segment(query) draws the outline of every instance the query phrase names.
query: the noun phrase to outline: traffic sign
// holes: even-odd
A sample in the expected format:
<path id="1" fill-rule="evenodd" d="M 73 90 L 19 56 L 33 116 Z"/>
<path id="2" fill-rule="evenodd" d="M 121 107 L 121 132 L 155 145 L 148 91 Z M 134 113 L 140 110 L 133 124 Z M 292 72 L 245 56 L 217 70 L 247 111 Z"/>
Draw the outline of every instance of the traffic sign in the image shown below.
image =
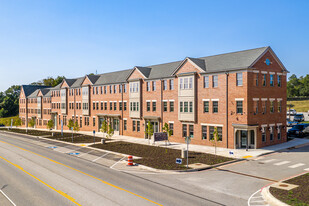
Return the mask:
<path id="1" fill-rule="evenodd" d="M 180 158 L 176 158 L 176 164 L 182 164 L 182 159 Z"/>

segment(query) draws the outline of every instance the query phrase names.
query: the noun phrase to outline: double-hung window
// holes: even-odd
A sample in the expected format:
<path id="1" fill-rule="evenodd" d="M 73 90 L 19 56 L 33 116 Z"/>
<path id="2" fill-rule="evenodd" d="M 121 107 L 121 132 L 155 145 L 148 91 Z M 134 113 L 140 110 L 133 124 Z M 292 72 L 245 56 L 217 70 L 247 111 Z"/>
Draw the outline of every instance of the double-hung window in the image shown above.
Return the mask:
<path id="1" fill-rule="evenodd" d="M 218 87 L 218 75 L 213 75 L 212 78 L 212 87 L 214 88 Z"/>
<path id="2" fill-rule="evenodd" d="M 237 82 L 236 80 L 237 87 L 238 86 L 242 86 L 243 84 L 243 74 L 241 73 L 236 73 Z"/>
<path id="3" fill-rule="evenodd" d="M 204 113 L 208 113 L 209 111 L 209 101 L 205 101 L 203 102 L 204 106 Z"/>
<path id="4" fill-rule="evenodd" d="M 236 101 L 236 106 L 237 114 L 243 114 L 243 101 Z"/>
<path id="5" fill-rule="evenodd" d="M 209 88 L 209 76 L 204 76 L 204 88 Z"/>

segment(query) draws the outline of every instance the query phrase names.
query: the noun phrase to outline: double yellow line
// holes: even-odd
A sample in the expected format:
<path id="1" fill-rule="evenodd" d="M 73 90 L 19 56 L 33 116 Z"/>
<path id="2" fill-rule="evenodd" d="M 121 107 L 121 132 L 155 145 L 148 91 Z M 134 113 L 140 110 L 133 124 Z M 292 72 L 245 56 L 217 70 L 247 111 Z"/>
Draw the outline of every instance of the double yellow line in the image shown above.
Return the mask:
<path id="1" fill-rule="evenodd" d="M 162 206 L 162 205 L 158 203 L 144 197 L 125 189 L 112 184 L 101 179 L 86 173 L 74 168 L 64 164 L 56 161 L 44 156 L 31 151 L 15 145 L 0 140 L 0 142 L 13 146 L 20 149 L 31 153 L 44 158 L 52 162 L 63 166 L 80 173 L 97 180 L 105 184 L 117 189 L 128 193 L 133 195 L 150 202 L 156 205 Z M 52 187 L 38 178 L 26 171 L 21 167 L 19 165 L 15 164 L 0 156 L 0 158 L 13 165 L 24 172 L 37 180 L 47 186 L 60 194 L 71 201 L 77 205 L 81 205 L 80 204 L 76 202 L 74 198 L 71 197 L 65 193 Z"/>

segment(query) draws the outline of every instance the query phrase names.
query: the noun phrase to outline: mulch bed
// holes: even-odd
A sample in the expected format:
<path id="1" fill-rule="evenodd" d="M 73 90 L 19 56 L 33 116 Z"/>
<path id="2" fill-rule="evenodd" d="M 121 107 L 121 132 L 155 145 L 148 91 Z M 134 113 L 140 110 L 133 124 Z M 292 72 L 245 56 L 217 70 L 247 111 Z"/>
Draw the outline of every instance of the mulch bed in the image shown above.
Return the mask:
<path id="1" fill-rule="evenodd" d="M 179 150 L 147 145 L 137 144 L 119 141 L 117 142 L 111 142 L 104 144 L 100 144 L 92 145 L 92 147 L 98 148 L 102 149 L 121 153 L 135 156 L 142 157 L 142 159 L 133 160 L 134 162 L 140 164 L 154 168 L 168 170 L 182 170 L 186 169 L 186 159 L 183 159 L 182 164 L 176 164 L 176 158 L 181 158 L 181 151 Z M 228 161 L 233 160 L 233 159 L 225 157 L 202 153 L 194 152 L 189 152 L 189 164 L 197 163 L 201 163 L 209 165 L 212 165 Z"/>
<path id="2" fill-rule="evenodd" d="M 289 191 L 279 189 L 270 187 L 270 191 L 272 195 L 283 202 L 293 206 L 309 206 L 309 173 L 302 175 L 289 180 L 285 181 L 285 183 L 295 184 L 300 186 Z"/>
<path id="3" fill-rule="evenodd" d="M 22 129 L 18 129 L 14 128 L 9 130 L 6 128 L 0 128 L 0 130 L 2 130 L 15 133 L 32 135 L 35 136 L 44 136 L 44 138 L 46 138 L 58 140 L 68 142 L 72 142 L 72 133 L 63 133 L 63 135 L 61 135 L 61 132 L 43 131 L 30 129 L 29 128 L 27 133 L 26 130 Z M 74 133 L 73 143 L 93 143 L 94 141 L 94 140 L 93 136 L 86 135 L 82 134 Z M 102 138 L 96 137 L 95 138 L 95 142 L 100 142 Z M 52 135 L 53 132 L 53 137 Z"/>

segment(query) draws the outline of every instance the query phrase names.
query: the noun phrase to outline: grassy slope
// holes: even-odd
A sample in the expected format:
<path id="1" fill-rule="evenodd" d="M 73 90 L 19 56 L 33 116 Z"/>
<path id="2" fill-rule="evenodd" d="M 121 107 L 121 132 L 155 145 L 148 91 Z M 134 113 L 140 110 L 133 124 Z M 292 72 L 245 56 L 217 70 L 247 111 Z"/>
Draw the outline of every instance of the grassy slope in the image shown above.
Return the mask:
<path id="1" fill-rule="evenodd" d="M 2 124 L 6 125 L 8 122 L 9 126 L 11 123 L 11 119 L 13 119 L 15 121 L 18 117 L 19 116 L 14 116 L 12 117 L 0 118 L 0 124 Z"/>
<path id="2" fill-rule="evenodd" d="M 303 100 L 301 101 L 288 101 L 287 104 L 292 104 L 295 106 L 293 107 L 291 108 L 294 109 L 298 112 L 308 112 L 309 108 L 309 100 Z M 287 109 L 289 109 L 288 107 Z"/>

